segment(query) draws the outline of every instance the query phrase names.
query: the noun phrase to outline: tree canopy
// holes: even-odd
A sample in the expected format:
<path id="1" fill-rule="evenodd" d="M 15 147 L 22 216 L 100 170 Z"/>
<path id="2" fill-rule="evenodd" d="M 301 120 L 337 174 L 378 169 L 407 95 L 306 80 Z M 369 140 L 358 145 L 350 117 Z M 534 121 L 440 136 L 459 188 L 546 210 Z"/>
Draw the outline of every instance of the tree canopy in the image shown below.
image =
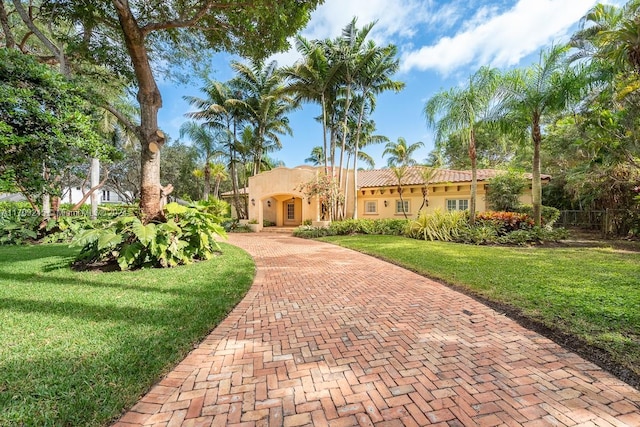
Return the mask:
<path id="1" fill-rule="evenodd" d="M 164 189 L 160 182 L 160 151 L 165 142 L 165 137 L 159 127 L 157 114 L 162 105 L 162 98 L 156 82 L 157 73 L 176 64 L 202 64 L 208 52 L 225 51 L 256 59 L 260 59 L 287 47 L 287 38 L 297 32 L 307 22 L 310 13 L 321 0 L 284 0 L 280 1 L 256 0 L 240 3 L 233 0 L 187 0 L 163 1 L 134 0 L 92 1 L 44 0 L 41 10 L 56 27 L 66 31 L 58 37 L 64 40 L 64 52 L 55 46 L 49 46 L 49 50 L 57 57 L 64 69 L 63 61 L 70 56 L 79 56 L 90 62 L 108 67 L 112 72 L 129 81 L 137 90 L 137 97 L 140 107 L 140 125 L 119 116 L 128 129 L 137 135 L 141 143 L 141 209 L 146 220 L 163 219 L 161 204 Z M 13 0 L 14 6 L 21 16 L 26 14 L 29 3 Z M 122 60 L 126 56 L 130 61 Z"/>
<path id="2" fill-rule="evenodd" d="M 64 171 L 92 156 L 104 158 L 114 153 L 111 147 L 103 143 L 97 131 L 95 112 L 82 96 L 81 90 L 58 72 L 45 65 L 39 64 L 36 60 L 13 49 L 0 49 L 0 170 L 3 176 L 11 176 L 15 184 L 27 197 L 36 197 L 44 193 L 60 194 L 61 185 L 59 181 L 48 179 L 47 175 L 62 176 Z"/>

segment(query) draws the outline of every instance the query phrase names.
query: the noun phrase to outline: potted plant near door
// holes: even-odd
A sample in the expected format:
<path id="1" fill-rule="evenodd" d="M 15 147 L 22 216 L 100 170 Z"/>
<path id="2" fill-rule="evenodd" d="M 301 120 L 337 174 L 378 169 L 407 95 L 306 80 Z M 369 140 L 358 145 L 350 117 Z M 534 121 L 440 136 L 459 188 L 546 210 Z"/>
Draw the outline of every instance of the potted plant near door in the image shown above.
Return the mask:
<path id="1" fill-rule="evenodd" d="M 257 232 L 259 231 L 259 227 L 258 220 L 256 219 L 250 219 L 247 225 L 252 232 Z"/>

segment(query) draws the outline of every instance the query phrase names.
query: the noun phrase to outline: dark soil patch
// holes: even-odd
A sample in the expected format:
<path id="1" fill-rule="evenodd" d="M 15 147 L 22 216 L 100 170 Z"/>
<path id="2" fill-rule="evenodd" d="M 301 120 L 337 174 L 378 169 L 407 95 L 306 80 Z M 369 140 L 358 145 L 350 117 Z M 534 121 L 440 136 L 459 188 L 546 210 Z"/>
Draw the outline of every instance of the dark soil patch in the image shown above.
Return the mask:
<path id="1" fill-rule="evenodd" d="M 611 248 L 617 250 L 636 252 L 640 252 L 640 240 L 636 238 L 620 239 L 603 239 L 601 233 L 587 230 L 575 229 L 570 229 L 570 239 L 559 242 L 555 245 L 569 247 L 588 247 Z M 555 246 L 552 244 L 545 244 L 545 246 Z"/>
<path id="2" fill-rule="evenodd" d="M 92 262 L 80 261 L 76 261 L 71 264 L 71 268 L 76 271 L 105 272 L 110 272 L 121 271 L 119 266 L 116 260 L 111 260 L 107 261 Z"/>

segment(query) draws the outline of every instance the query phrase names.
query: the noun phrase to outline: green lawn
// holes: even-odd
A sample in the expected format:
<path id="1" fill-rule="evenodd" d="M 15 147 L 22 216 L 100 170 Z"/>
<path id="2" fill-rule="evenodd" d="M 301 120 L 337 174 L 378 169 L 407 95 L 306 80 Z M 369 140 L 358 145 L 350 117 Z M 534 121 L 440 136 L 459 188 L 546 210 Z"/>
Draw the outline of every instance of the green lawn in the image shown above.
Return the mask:
<path id="1" fill-rule="evenodd" d="M 108 424 L 175 365 L 212 329 L 217 325 L 245 294 L 253 280 L 254 266 L 249 256 L 239 249 L 223 243 L 223 254 L 209 261 L 172 269 L 104 273 L 71 271 L 68 266 L 76 250 L 63 245 L 0 247 L 0 425 L 75 426 L 95 426 Z"/>
<path id="2" fill-rule="evenodd" d="M 616 363 L 629 369 L 640 375 L 640 252 L 624 251 L 600 247 L 565 248 L 476 246 L 438 242 L 428 242 L 393 236 L 339 236 L 320 239 L 379 257 L 422 274 L 468 290 L 490 300 L 511 306 L 528 318 L 541 322 L 548 327 L 581 339 L 589 345 L 605 350 Z"/>

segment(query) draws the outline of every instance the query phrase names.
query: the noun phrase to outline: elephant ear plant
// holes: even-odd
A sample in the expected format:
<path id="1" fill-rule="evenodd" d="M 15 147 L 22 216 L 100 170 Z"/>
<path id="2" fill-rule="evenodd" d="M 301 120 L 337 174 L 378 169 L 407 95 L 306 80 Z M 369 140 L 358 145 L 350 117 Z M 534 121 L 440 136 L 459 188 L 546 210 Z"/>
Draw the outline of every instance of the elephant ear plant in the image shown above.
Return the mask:
<path id="1" fill-rule="evenodd" d="M 76 260 L 77 266 L 87 266 L 93 264 L 117 264 L 121 270 L 127 270 L 146 267 L 172 267 L 191 263 L 198 260 L 208 260 L 221 249 L 216 240 L 217 237 L 227 237 L 220 223 L 221 219 L 217 215 L 207 212 L 207 207 L 200 204 L 185 206 L 170 202 L 163 208 L 167 221 L 162 223 L 152 223 L 144 224 L 138 217 L 132 216 L 120 217 L 110 221 L 98 228 L 89 228 L 76 235 L 73 244 L 83 248 Z"/>

